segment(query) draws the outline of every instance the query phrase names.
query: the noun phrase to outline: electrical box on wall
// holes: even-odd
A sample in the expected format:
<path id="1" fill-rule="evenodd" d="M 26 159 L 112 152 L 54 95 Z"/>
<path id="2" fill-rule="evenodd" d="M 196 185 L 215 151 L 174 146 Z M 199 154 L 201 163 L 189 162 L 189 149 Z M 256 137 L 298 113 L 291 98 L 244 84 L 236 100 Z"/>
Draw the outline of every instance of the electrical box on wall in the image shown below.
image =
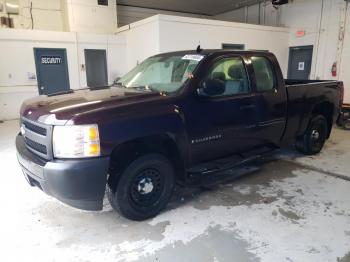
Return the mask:
<path id="1" fill-rule="evenodd" d="M 12 18 L 6 17 L 1 17 L 0 19 L 0 23 L 1 25 L 9 28 L 13 28 L 14 27 L 13 20 Z"/>
<path id="2" fill-rule="evenodd" d="M 36 74 L 32 72 L 27 72 L 27 79 L 30 80 L 36 80 Z"/>

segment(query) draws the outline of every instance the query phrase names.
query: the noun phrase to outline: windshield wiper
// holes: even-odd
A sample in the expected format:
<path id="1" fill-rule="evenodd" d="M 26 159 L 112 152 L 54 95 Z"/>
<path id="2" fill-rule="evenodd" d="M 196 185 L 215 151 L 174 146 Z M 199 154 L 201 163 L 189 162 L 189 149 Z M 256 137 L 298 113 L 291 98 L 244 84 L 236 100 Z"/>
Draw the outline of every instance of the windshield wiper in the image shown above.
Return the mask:
<path id="1" fill-rule="evenodd" d="M 61 95 L 73 93 L 76 91 L 72 89 L 68 89 L 70 90 L 62 91 L 54 93 L 47 94 L 48 97 Z"/>
<path id="2" fill-rule="evenodd" d="M 137 87 L 132 87 L 135 88 L 137 90 L 143 89 L 144 90 L 151 92 L 160 94 L 162 96 L 168 96 L 169 94 L 169 92 L 161 90 L 156 89 L 150 86 L 139 86 Z"/>
<path id="3" fill-rule="evenodd" d="M 146 91 L 154 93 L 158 93 L 162 95 L 168 95 L 168 92 L 164 91 L 160 91 L 148 85 L 144 85 L 128 87 L 123 84 L 124 83 L 118 82 L 113 85 L 115 85 L 119 86 L 123 88 L 129 89 L 133 89 L 139 91 Z"/>
<path id="4" fill-rule="evenodd" d="M 112 84 L 115 86 L 118 86 L 123 88 L 127 88 L 127 86 L 126 86 L 121 82 L 117 82 Z"/>
<path id="5" fill-rule="evenodd" d="M 148 91 L 153 92 L 160 93 L 160 91 L 156 89 L 151 87 L 152 86 L 146 85 L 142 86 L 138 86 L 132 87 L 133 89 L 140 90 Z"/>

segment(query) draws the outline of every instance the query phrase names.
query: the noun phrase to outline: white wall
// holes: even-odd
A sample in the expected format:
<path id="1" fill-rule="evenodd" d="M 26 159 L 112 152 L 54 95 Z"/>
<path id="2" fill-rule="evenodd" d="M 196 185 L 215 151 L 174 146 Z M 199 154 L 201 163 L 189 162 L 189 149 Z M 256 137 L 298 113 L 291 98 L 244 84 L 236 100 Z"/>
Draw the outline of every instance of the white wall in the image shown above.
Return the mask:
<path id="1" fill-rule="evenodd" d="M 121 27 L 125 25 L 129 25 L 130 24 L 152 16 L 160 14 L 169 15 L 173 15 L 186 17 L 205 18 L 215 19 L 215 17 L 213 17 L 202 15 L 186 13 L 169 11 L 161 10 L 146 8 L 127 6 L 119 5 L 117 6 L 118 16 L 118 26 Z"/>
<path id="2" fill-rule="evenodd" d="M 126 43 L 127 67 L 130 69 L 134 67 L 141 62 L 150 56 L 160 53 L 159 25 L 159 21 L 158 16 L 154 16 L 131 24 L 118 29 L 118 35 L 123 35 L 126 39 Z"/>
<path id="3" fill-rule="evenodd" d="M 245 44 L 246 49 L 252 49 L 269 50 L 275 53 L 281 64 L 282 70 L 285 74 L 287 65 L 288 51 L 288 44 L 289 30 L 284 28 L 250 25 L 246 24 L 194 18 L 163 15 L 157 15 L 118 29 L 118 32 L 126 37 L 127 41 L 127 52 L 128 68 L 132 68 L 148 57 L 159 53 L 182 50 L 194 50 L 200 43 L 203 48 L 210 49 L 221 49 L 222 43 Z"/>
<path id="4" fill-rule="evenodd" d="M 0 29 L 0 119 L 12 119 L 18 117 L 19 108 L 24 99 L 38 95 L 37 80 L 28 80 L 28 73 L 36 73 L 33 47 L 58 48 L 65 48 L 67 52 L 70 87 L 76 89 L 86 87 L 86 72 L 81 70 L 80 65 L 85 63 L 84 58 L 84 49 L 106 49 L 107 55 L 108 78 L 110 84 L 117 77 L 126 73 L 126 39 L 121 35 L 98 35 L 67 32 L 39 31 Z"/>
<path id="5" fill-rule="evenodd" d="M 272 26 L 280 26 L 280 9 L 282 8 L 277 8 L 277 9 L 272 6 L 271 1 L 266 1 L 258 4 L 248 6 L 231 11 L 220 14 L 215 16 L 215 20 L 216 19 L 227 21 L 238 22 L 243 23 L 258 24 Z"/>
<path id="6" fill-rule="evenodd" d="M 93 33 L 110 34 L 116 31 L 117 27 L 117 9 L 115 0 L 108 0 L 108 6 L 98 5 L 97 0 L 65 0 L 65 13 L 67 20 L 68 31 L 78 32 Z"/>
<path id="7" fill-rule="evenodd" d="M 224 21 L 229 21 L 242 23 L 246 23 L 247 11 L 247 9 L 245 8 L 239 8 L 241 9 L 236 9 L 231 11 L 220 14 L 215 16 L 216 19 Z"/>
<path id="8" fill-rule="evenodd" d="M 346 7 L 346 2 L 342 0 L 295 0 L 289 4 L 282 7 L 281 16 L 281 24 L 290 28 L 289 46 L 295 46 L 314 45 L 313 61 L 310 79 L 328 79 L 341 80 L 345 82 L 346 94 L 346 101 L 350 103 L 350 76 L 347 72 L 350 65 L 348 57 L 350 52 L 349 47 L 350 41 L 343 42 L 341 24 L 346 24 L 345 31 L 345 35 L 350 35 L 350 22 L 349 9 L 348 12 L 347 21 L 345 21 Z M 338 65 L 338 73 L 337 77 L 333 77 L 331 73 L 332 66 L 336 61 Z M 297 37 L 296 32 L 299 30 L 305 30 L 305 36 L 301 37 Z M 342 51 L 342 45 L 345 49 Z"/>
<path id="9" fill-rule="evenodd" d="M 340 61 L 340 74 L 339 79 L 343 80 L 344 81 L 345 89 L 345 101 L 350 104 L 350 8 L 348 8 L 346 12 L 346 18 L 347 16 L 345 27 L 346 29 L 344 35 L 344 41 L 341 46 L 340 44 L 339 47 L 340 51 L 339 51 L 341 55 L 339 59 Z"/>
<path id="10" fill-rule="evenodd" d="M 289 47 L 310 45 L 314 46 L 313 60 L 310 79 L 331 79 L 344 81 L 345 85 L 345 94 L 346 102 L 350 103 L 350 74 L 348 74 L 348 68 L 350 68 L 350 22 L 349 5 L 343 0 L 293 0 L 288 4 L 281 6 L 277 10 L 273 8 L 270 2 L 260 4 L 260 24 L 269 25 L 284 26 L 290 28 L 289 41 Z M 255 5 L 215 16 L 220 19 L 252 23 L 259 23 L 259 12 L 257 12 L 259 5 Z M 331 73 L 331 69 L 334 62 L 337 62 L 338 68 L 338 73 L 337 77 L 333 77 Z M 301 37 L 297 37 L 296 32 L 299 30 L 305 30 L 305 36 Z"/>
<path id="11" fill-rule="evenodd" d="M 42 30 L 63 31 L 64 29 L 64 20 L 62 14 L 64 9 L 61 0 L 19 0 L 19 15 L 11 15 L 14 21 L 14 27 L 18 29 L 31 29 L 32 25 L 30 13 L 30 2 L 34 3 L 33 4 L 32 12 L 34 23 L 34 29 Z M 0 12 L 0 16 L 7 16 L 4 8 L 3 12 Z M 5 0 L 0 0 L 0 4 L 2 4 L 5 8 Z"/>
<path id="12" fill-rule="evenodd" d="M 98 5 L 97 0 L 19 0 L 19 15 L 10 15 L 14 20 L 14 29 L 32 29 L 32 25 L 30 7 L 32 1 L 33 29 L 39 30 L 62 31 L 83 32 L 92 33 L 111 34 L 115 32 L 117 28 L 117 9 L 115 0 L 109 0 L 108 6 Z M 0 16 L 7 16 L 5 7 L 2 13 L 0 11 Z M 5 6 L 5 0 L 0 0 L 0 5 L 1 3 Z"/>
<path id="13" fill-rule="evenodd" d="M 160 31 L 160 52 L 176 51 L 177 50 L 195 49 L 200 42 L 202 48 L 209 49 L 221 49 L 222 43 L 245 44 L 246 49 L 253 49 L 268 50 L 274 53 L 277 57 L 285 74 L 288 55 L 288 41 L 289 33 L 288 29 L 275 27 L 260 26 L 238 23 L 210 20 L 204 19 L 188 18 L 159 15 Z"/>
<path id="14" fill-rule="evenodd" d="M 83 33 L 79 33 L 77 36 L 78 62 L 79 66 L 79 76 L 80 82 L 79 87 L 87 87 L 86 71 L 81 69 L 81 65 L 85 63 L 85 56 L 84 49 L 99 49 L 106 50 L 107 58 L 108 80 L 110 84 L 118 77 L 122 76 L 127 70 L 126 64 L 127 60 L 126 51 L 126 41 L 125 37 L 118 35 L 87 34 Z"/>

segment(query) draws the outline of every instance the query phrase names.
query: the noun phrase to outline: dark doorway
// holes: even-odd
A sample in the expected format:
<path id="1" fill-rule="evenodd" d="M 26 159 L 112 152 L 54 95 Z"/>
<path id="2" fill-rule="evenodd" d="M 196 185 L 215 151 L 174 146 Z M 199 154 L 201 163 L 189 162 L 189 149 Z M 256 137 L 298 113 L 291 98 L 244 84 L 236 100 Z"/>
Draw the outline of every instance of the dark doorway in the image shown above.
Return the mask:
<path id="1" fill-rule="evenodd" d="M 243 44 L 236 44 L 222 43 L 222 49 L 240 50 L 244 50 L 245 49 L 245 45 Z"/>
<path id="2" fill-rule="evenodd" d="M 312 64 L 313 46 L 301 46 L 297 47 L 290 47 L 289 58 L 288 75 L 288 79 L 308 80 L 310 77 L 311 68 Z"/>
<path id="3" fill-rule="evenodd" d="M 108 84 L 107 67 L 106 54 L 106 50 L 89 49 L 85 49 L 85 62 L 86 66 L 87 86 L 90 87 L 100 87 L 107 86 Z"/>
<path id="4" fill-rule="evenodd" d="M 64 92 L 70 89 L 69 80 L 67 61 L 66 49 L 39 48 L 34 48 L 34 54 L 36 67 L 37 79 L 38 83 L 39 95 L 44 94 L 49 95 Z"/>

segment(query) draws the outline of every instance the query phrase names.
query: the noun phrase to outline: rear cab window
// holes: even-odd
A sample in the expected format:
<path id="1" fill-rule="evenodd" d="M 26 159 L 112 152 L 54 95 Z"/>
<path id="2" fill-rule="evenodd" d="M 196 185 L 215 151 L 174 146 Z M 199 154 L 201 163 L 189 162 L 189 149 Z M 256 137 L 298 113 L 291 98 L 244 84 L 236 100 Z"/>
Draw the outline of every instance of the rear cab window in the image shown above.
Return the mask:
<path id="1" fill-rule="evenodd" d="M 254 56 L 250 58 L 252 59 L 251 60 L 254 71 L 256 82 L 256 86 L 257 92 L 265 92 L 274 91 L 276 87 L 276 76 L 272 64 L 268 58 L 261 56 Z"/>

